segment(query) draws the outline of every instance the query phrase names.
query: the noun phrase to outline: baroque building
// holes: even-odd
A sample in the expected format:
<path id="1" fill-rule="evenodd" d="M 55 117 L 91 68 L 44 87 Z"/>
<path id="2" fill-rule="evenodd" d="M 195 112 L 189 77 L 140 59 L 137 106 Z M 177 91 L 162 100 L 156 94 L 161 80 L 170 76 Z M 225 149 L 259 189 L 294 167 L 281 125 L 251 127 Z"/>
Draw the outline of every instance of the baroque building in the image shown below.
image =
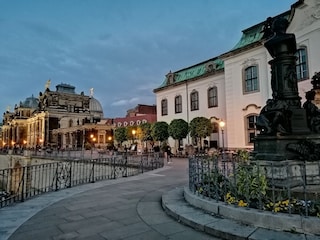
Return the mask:
<path id="1" fill-rule="evenodd" d="M 109 146 L 113 146 L 114 142 L 113 132 L 116 127 L 136 127 L 143 123 L 149 123 L 156 122 L 156 106 L 139 104 L 134 109 L 128 109 L 126 117 L 110 118 L 103 118 L 103 109 L 99 101 L 93 97 L 93 89 L 90 90 L 90 96 L 86 95 L 82 92 L 79 94 L 75 92 L 75 87 L 71 85 L 62 83 L 57 85 L 55 91 L 50 89 L 51 80 L 46 83 L 44 92 L 40 92 L 37 98 L 33 96 L 28 98 L 23 102 L 15 106 L 14 111 L 7 110 L 3 115 L 3 122 L 1 127 L 0 136 L 1 142 L 0 147 L 5 148 L 11 148 L 20 147 L 33 149 L 40 148 L 79 149 L 85 149 L 88 145 L 103 148 Z"/>
<path id="2" fill-rule="evenodd" d="M 264 45 L 270 33 L 270 23 L 279 18 L 285 18 L 290 22 L 286 32 L 295 34 L 297 43 L 297 55 L 296 69 L 298 80 L 299 94 L 303 102 L 305 101 L 304 94 L 312 88 L 311 79 L 314 73 L 320 71 L 320 50 L 319 46 L 320 36 L 320 3 L 316 0 L 299 0 L 287 11 L 243 30 L 241 38 L 237 44 L 227 52 L 213 58 L 177 71 L 168 73 L 160 86 L 154 90 L 157 106 L 157 120 L 169 123 L 174 119 L 184 119 L 189 123 L 193 118 L 202 116 L 211 119 L 214 129 L 210 136 L 205 140 L 209 147 L 220 147 L 224 146 L 230 149 L 248 148 L 253 149 L 253 140 L 258 132 L 255 125 L 256 119 L 267 100 L 272 97 L 271 82 L 271 71 L 268 62 L 272 59 Z M 194 140 L 187 137 L 181 144 L 186 145 L 195 144 Z M 223 120 L 226 124 L 223 132 L 219 130 L 218 123 Z M 170 145 L 174 146 L 173 139 L 169 139 Z"/>
<path id="3" fill-rule="evenodd" d="M 68 147 L 72 148 L 81 147 L 85 141 L 88 134 L 88 129 L 93 129 L 89 125 L 95 124 L 101 120 L 103 116 L 103 110 L 101 104 L 93 96 L 93 89 L 90 96 L 85 95 L 82 91 L 79 95 L 75 91 L 75 87 L 68 84 L 58 84 L 55 91 L 50 90 L 50 79 L 46 85 L 44 93 L 40 92 L 38 98 L 31 97 L 26 99 L 22 104 L 16 105 L 13 112 L 6 111 L 3 116 L 3 124 L 2 128 L 3 142 L 3 146 L 11 147 L 16 146 L 30 148 L 49 147 Z M 61 131 L 57 133 L 57 129 L 61 129 Z M 80 134 L 79 130 L 83 130 Z M 75 132 L 79 134 L 76 136 Z M 83 126 L 87 126 L 85 129 Z"/>

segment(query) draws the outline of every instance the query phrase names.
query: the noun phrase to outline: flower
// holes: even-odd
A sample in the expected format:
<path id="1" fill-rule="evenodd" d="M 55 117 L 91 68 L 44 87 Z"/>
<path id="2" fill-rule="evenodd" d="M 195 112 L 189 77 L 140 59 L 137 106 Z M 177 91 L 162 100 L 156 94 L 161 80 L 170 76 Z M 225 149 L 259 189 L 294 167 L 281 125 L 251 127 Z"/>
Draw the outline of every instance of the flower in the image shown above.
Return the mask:
<path id="1" fill-rule="evenodd" d="M 242 200 L 241 199 L 238 203 L 238 206 L 241 207 L 246 207 L 248 204 Z"/>

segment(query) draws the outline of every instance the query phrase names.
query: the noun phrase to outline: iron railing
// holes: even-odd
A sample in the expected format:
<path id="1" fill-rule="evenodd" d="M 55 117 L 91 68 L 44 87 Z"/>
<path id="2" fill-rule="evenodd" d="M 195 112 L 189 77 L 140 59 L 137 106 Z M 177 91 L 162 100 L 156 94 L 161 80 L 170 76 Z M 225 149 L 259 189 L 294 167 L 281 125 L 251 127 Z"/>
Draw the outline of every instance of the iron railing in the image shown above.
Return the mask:
<path id="1" fill-rule="evenodd" d="M 76 186 L 81 184 L 92 183 L 98 181 L 109 179 L 114 179 L 136 175 L 148 171 L 163 167 L 164 164 L 163 157 L 158 154 L 134 155 L 117 155 L 100 158 L 85 160 L 74 159 L 66 160 L 56 160 L 50 163 L 34 165 L 28 165 L 23 166 L 19 164 L 12 168 L 0 170 L 0 208 L 10 205 L 14 203 L 24 201 L 35 196 L 48 192 L 55 191 Z"/>
<path id="2" fill-rule="evenodd" d="M 238 207 L 255 208 L 261 211 L 271 211 L 275 213 L 281 212 L 291 214 L 298 214 L 306 216 L 316 216 L 320 217 L 320 162 L 292 161 L 283 161 L 279 162 L 273 161 L 245 161 L 236 155 L 222 157 L 222 155 L 213 156 L 201 155 L 189 157 L 189 187 L 190 191 L 207 199 L 218 202 L 221 201 Z"/>

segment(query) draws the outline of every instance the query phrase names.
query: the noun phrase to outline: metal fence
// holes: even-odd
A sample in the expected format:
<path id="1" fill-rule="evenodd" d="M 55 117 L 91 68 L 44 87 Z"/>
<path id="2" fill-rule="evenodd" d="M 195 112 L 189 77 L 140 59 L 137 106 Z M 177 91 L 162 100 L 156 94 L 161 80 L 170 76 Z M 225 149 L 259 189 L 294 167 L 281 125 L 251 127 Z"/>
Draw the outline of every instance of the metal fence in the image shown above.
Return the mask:
<path id="1" fill-rule="evenodd" d="M 273 161 L 245 161 L 237 155 L 231 155 L 225 156 L 219 155 L 215 156 L 200 155 L 189 157 L 189 187 L 190 191 L 210 200 L 218 202 L 220 201 L 239 207 L 254 208 L 263 211 L 271 211 L 275 213 L 281 212 L 291 214 L 298 214 L 306 216 L 316 216 L 320 217 L 320 162 L 292 161 L 283 161 L 279 162 Z"/>
<path id="2" fill-rule="evenodd" d="M 66 160 L 60 160 L 56 159 L 51 163 L 32 165 L 20 166 L 12 168 L 0 170 L 0 206 L 1 208 L 12 204 L 16 202 L 20 202 L 33 197 L 47 192 L 56 191 L 87 183 L 91 183 L 102 180 L 133 176 L 148 171 L 163 167 L 164 164 L 163 157 L 158 154 L 136 155 L 131 155 L 123 154 L 88 160 L 78 160 L 74 159 Z"/>

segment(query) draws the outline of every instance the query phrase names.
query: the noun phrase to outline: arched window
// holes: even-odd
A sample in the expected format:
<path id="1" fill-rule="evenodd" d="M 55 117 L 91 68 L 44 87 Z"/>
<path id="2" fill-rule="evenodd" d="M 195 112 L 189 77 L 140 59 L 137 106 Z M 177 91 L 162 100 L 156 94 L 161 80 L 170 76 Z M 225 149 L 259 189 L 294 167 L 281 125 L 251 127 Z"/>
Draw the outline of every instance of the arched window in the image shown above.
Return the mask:
<path id="1" fill-rule="evenodd" d="M 246 124 L 246 141 L 248 145 L 253 145 L 253 141 L 257 134 L 256 123 L 257 115 L 253 114 L 251 115 L 246 116 L 245 122 Z"/>
<path id="2" fill-rule="evenodd" d="M 199 110 L 199 99 L 198 92 L 194 90 L 195 91 L 192 91 L 190 95 L 191 111 L 198 110 Z"/>
<path id="3" fill-rule="evenodd" d="M 244 84 L 243 89 L 244 93 L 248 93 L 255 92 L 259 90 L 258 77 L 258 67 L 256 66 L 249 66 L 251 67 L 247 67 L 244 71 Z"/>
<path id="4" fill-rule="evenodd" d="M 208 108 L 215 107 L 219 106 L 218 105 L 218 96 L 217 87 L 212 87 L 208 89 Z"/>
<path id="5" fill-rule="evenodd" d="M 296 55 L 297 59 L 296 64 L 297 80 L 300 81 L 302 81 L 308 79 L 309 75 L 308 71 L 307 58 L 307 49 L 306 47 L 302 47 L 297 50 Z"/>
<path id="6" fill-rule="evenodd" d="M 168 108 L 167 99 L 162 99 L 161 104 L 161 110 L 162 116 L 167 115 L 168 115 Z"/>
<path id="7" fill-rule="evenodd" d="M 175 97 L 175 113 L 181 113 L 182 111 L 182 99 L 181 95 L 179 95 Z"/>

